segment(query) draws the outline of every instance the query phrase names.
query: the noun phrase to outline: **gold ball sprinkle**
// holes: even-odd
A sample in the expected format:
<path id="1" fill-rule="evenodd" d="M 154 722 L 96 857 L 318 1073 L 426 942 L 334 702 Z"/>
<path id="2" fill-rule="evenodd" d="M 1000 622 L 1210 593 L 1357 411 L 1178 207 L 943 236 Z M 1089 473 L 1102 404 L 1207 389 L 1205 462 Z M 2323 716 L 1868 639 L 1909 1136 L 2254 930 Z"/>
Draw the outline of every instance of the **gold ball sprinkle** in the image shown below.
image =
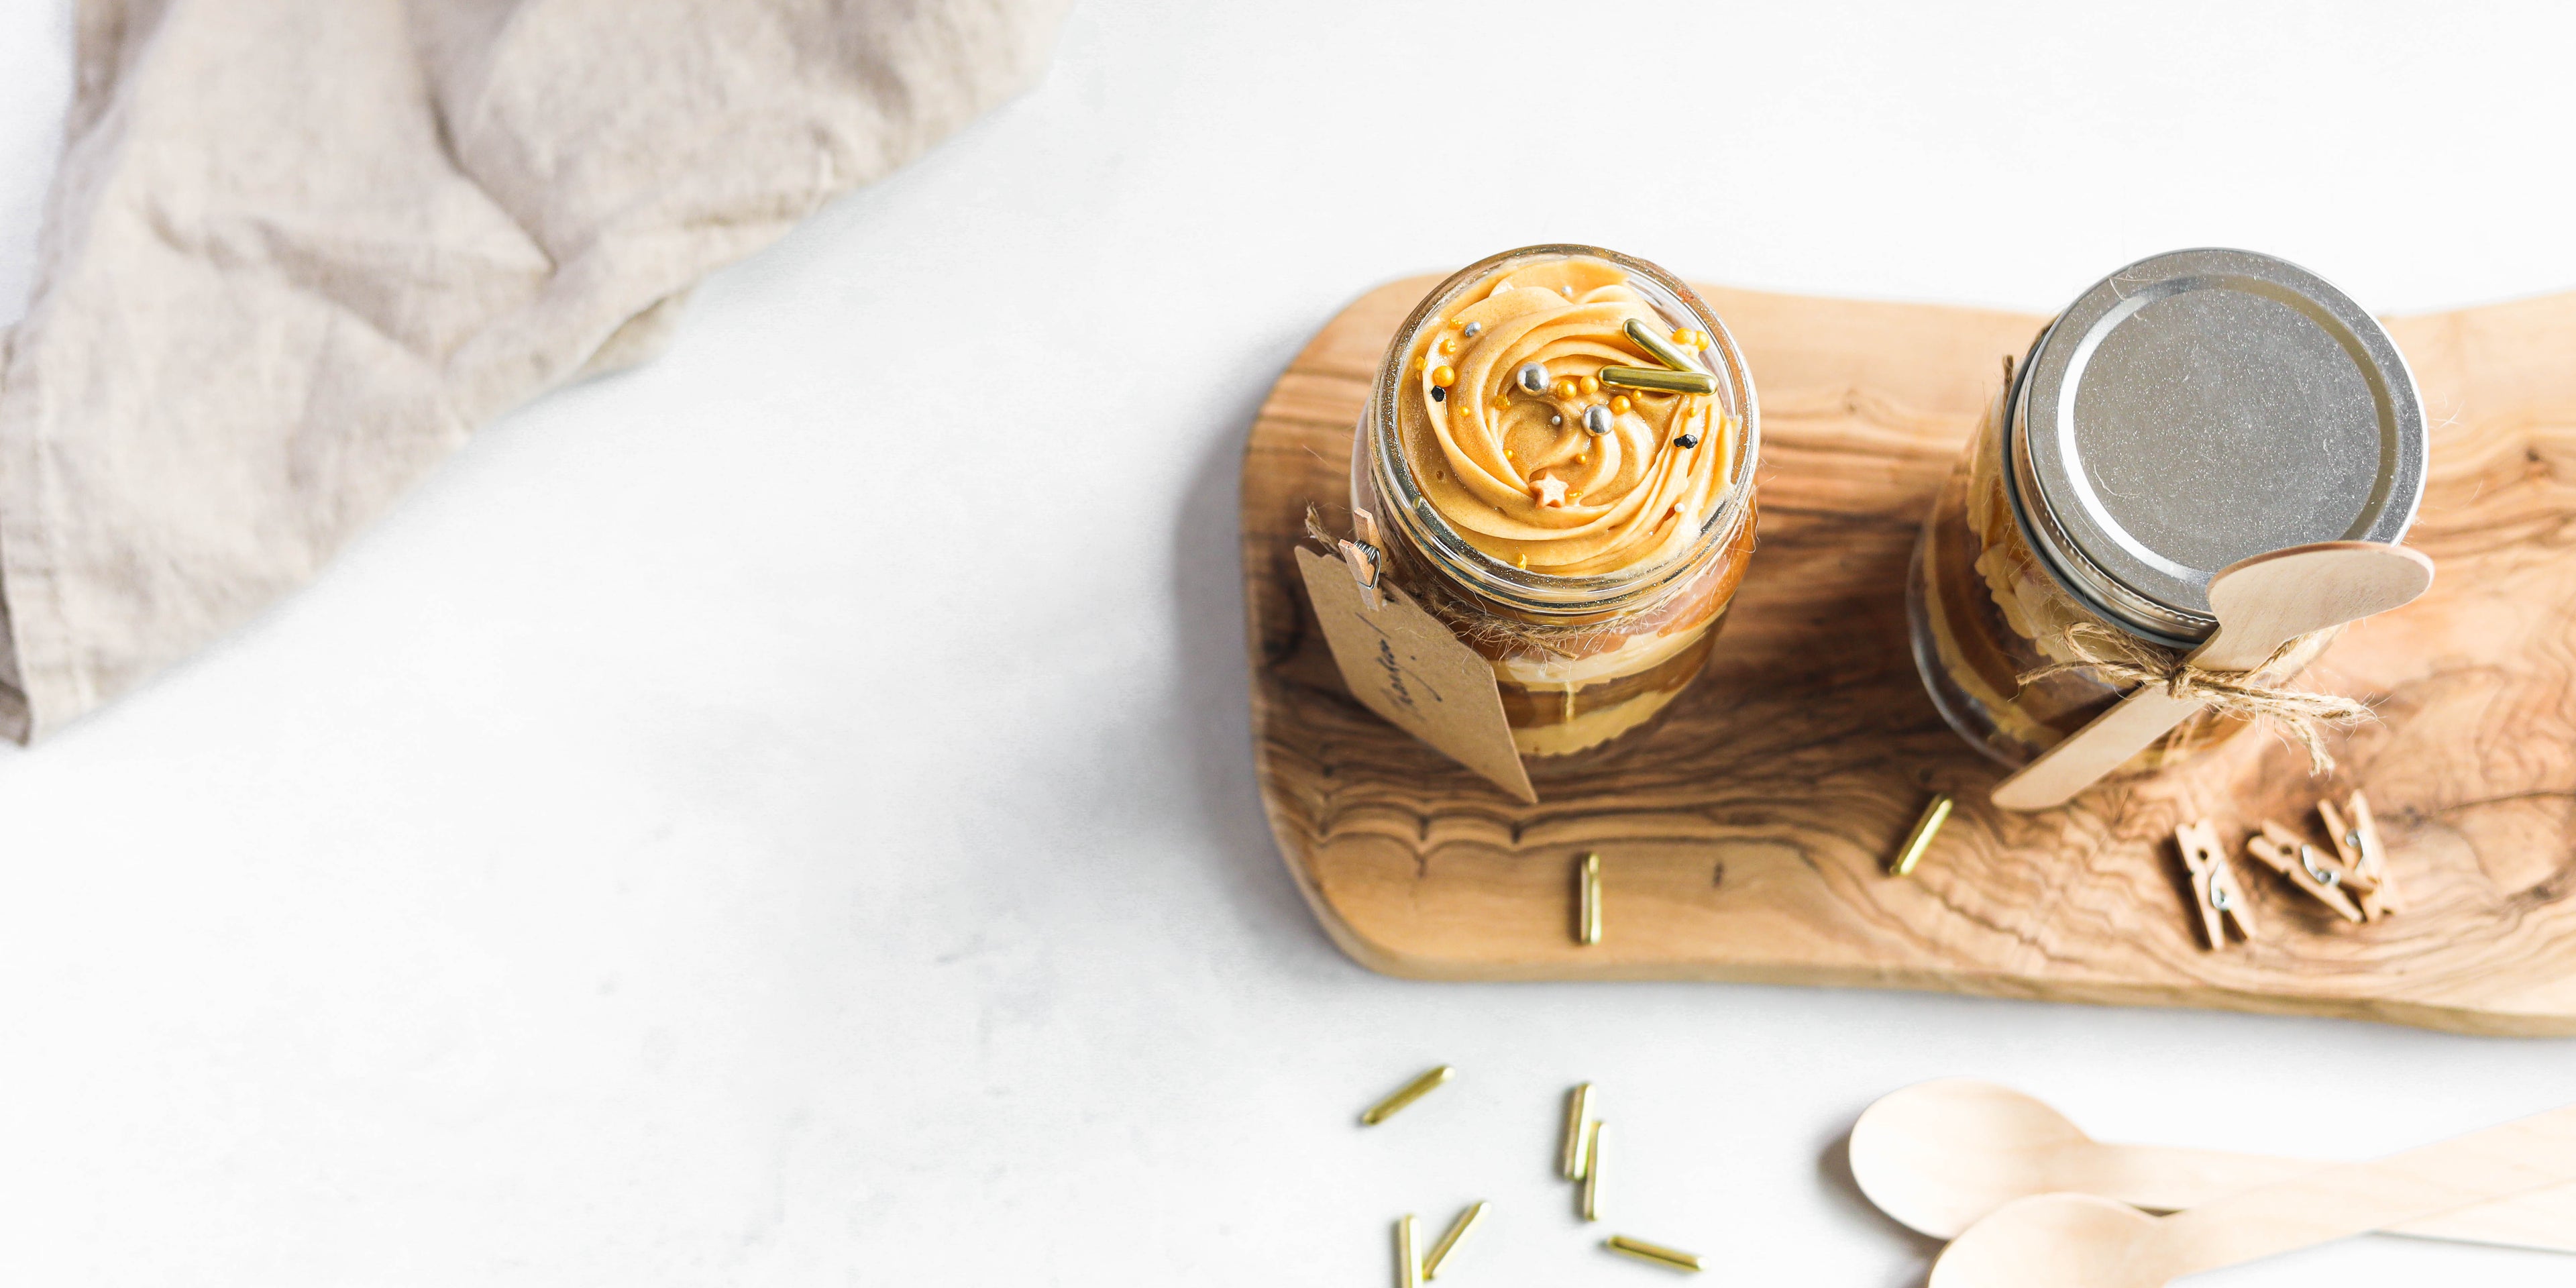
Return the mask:
<path id="1" fill-rule="evenodd" d="M 1442 365 L 1433 370 L 1430 374 L 1431 383 L 1436 387 L 1447 388 L 1454 384 L 1456 377 L 1454 369 L 1446 365 Z"/>
<path id="2" fill-rule="evenodd" d="M 1568 377 L 1557 380 L 1554 391 L 1559 398 L 1571 398 L 1577 395 L 1579 387 L 1574 379 Z"/>
<path id="3" fill-rule="evenodd" d="M 1454 355 L 1458 349 L 1458 343 L 1456 337 L 1444 336 L 1438 342 L 1437 351 L 1444 356 Z"/>
<path id="4" fill-rule="evenodd" d="M 1597 393 L 1600 387 L 1597 377 L 1588 375 L 1581 378 L 1580 385 L 1580 392 L 1586 395 Z"/>
<path id="5" fill-rule="evenodd" d="M 1613 397 L 1609 405 L 1615 414 L 1625 414 L 1629 412 L 1633 405 L 1628 397 L 1623 395 Z"/>

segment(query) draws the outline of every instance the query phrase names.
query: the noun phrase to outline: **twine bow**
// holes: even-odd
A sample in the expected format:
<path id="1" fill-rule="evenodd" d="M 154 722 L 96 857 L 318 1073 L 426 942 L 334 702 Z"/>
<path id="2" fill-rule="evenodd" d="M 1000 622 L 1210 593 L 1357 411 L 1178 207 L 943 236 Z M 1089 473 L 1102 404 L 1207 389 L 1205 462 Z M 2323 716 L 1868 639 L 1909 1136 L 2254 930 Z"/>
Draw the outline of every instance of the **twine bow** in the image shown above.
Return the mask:
<path id="1" fill-rule="evenodd" d="M 2247 671 L 2213 671 L 2191 666 L 2177 653 L 2147 643 L 2120 631 L 2090 622 L 2067 626 L 2061 639 L 2077 659 L 2042 666 L 2018 676 L 2023 687 L 2058 674 L 2082 672 L 2109 683 L 2126 686 L 2157 685 L 2175 699 L 2195 701 L 2222 714 L 2267 721 L 2307 752 L 2315 775 L 2330 772 L 2335 763 L 2317 726 L 2352 727 L 2375 718 L 2369 706 L 2348 697 L 2259 682 L 2253 678 L 2278 665 L 2305 640 L 2290 640 L 2261 664 Z"/>

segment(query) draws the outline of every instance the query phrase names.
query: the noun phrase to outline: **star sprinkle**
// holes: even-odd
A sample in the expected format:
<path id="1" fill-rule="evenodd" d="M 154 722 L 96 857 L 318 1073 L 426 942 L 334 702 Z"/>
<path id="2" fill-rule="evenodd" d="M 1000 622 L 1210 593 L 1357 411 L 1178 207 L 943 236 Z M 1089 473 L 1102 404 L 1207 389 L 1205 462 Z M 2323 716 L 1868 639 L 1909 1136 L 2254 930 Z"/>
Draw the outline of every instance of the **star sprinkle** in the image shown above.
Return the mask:
<path id="1" fill-rule="evenodd" d="M 1567 484 L 1563 480 L 1548 476 L 1540 476 L 1532 480 L 1532 490 L 1537 503 L 1542 506 L 1562 508 L 1566 503 Z"/>

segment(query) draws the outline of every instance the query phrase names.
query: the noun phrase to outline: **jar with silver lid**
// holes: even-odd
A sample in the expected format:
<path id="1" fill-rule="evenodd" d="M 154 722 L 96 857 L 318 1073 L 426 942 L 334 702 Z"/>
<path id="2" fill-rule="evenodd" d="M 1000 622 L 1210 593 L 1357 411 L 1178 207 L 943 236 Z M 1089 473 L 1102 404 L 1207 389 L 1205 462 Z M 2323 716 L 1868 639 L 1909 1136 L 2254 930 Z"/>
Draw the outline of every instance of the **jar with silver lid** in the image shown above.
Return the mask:
<path id="1" fill-rule="evenodd" d="M 2425 414 L 2405 360 L 2379 322 L 2324 279 L 2275 257 L 2234 249 L 2194 249 L 2153 256 L 2106 276 L 2046 327 L 2008 377 L 1927 517 L 1914 551 L 1908 605 L 1913 657 L 1937 709 L 1962 736 L 2005 765 L 2023 765 L 2109 707 L 2123 689 L 2091 668 L 2085 632 L 2105 628 L 2178 657 L 2215 630 L 2207 593 L 2212 576 L 2237 560 L 2289 546 L 2332 540 L 2400 541 L 2413 522 L 2427 471 Z M 2187 721 L 2123 768 L 2136 773 L 2171 763 L 2242 729 L 2244 720 L 2204 714 Z M 2313 661 L 2331 639 L 2321 633 L 2280 654 L 2257 678 L 2282 683 Z"/>

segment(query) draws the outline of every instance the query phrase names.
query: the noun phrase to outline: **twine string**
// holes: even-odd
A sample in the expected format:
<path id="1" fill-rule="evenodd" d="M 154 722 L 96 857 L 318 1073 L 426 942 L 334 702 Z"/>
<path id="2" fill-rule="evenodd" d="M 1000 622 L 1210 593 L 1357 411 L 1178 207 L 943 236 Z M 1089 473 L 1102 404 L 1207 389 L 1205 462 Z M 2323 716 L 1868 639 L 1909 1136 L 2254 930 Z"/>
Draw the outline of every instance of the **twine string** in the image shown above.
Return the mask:
<path id="1" fill-rule="evenodd" d="M 2370 707 L 2352 698 L 2286 686 L 2256 679 L 2281 664 L 2306 638 L 2287 641 L 2261 664 L 2247 671 L 2206 670 L 2189 664 L 2180 653 L 2147 643 L 2119 630 L 2092 623 L 2075 623 L 2062 632 L 2063 642 L 2076 659 L 2043 665 L 2017 677 L 2024 687 L 2055 675 L 2079 672 L 2118 686 L 2157 686 L 2178 700 L 2195 701 L 2219 713 L 2267 722 L 2307 752 L 2313 774 L 2326 774 L 2335 767 L 2319 726 L 2350 728 L 2374 719 Z"/>
<path id="2" fill-rule="evenodd" d="M 1527 622 L 1498 615 L 1445 584 L 1439 577 L 1411 579 L 1390 559 L 1381 562 L 1381 576 L 1390 584 L 1401 586 L 1424 608 L 1467 643 L 1564 659 L 1579 656 L 1586 644 L 1616 623 L 1559 624 Z M 1338 541 L 1324 521 L 1320 508 L 1310 501 L 1305 514 L 1306 535 L 1330 553 Z M 1651 603 L 1630 610 L 1623 618 L 1646 614 L 1691 583 L 1691 578 L 1678 578 Z"/>

